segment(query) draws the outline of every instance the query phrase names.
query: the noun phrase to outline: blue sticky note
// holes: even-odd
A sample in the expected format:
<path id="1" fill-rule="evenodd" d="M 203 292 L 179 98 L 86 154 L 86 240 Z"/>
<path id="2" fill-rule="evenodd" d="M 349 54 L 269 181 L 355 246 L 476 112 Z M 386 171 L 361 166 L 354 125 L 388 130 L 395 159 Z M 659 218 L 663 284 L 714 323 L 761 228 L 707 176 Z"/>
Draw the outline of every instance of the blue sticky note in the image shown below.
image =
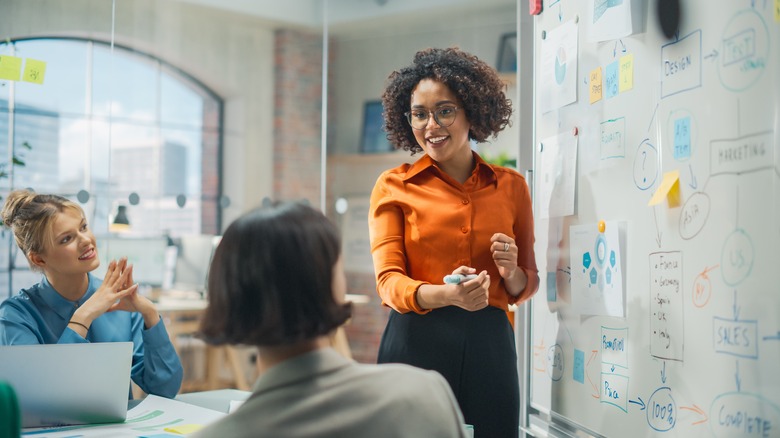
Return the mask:
<path id="1" fill-rule="evenodd" d="M 574 351 L 573 374 L 573 379 L 581 383 L 584 383 L 585 356 L 584 351 L 576 349 Z"/>
<path id="2" fill-rule="evenodd" d="M 605 73 L 605 89 L 607 98 L 611 98 L 617 95 L 619 91 L 619 70 L 618 61 L 615 61 L 610 64 L 606 66 Z"/>
<path id="3" fill-rule="evenodd" d="M 557 293 L 556 276 L 556 272 L 547 272 L 547 302 L 557 302 Z"/>
<path id="4" fill-rule="evenodd" d="M 689 116 L 675 120 L 674 125 L 674 157 L 677 161 L 691 158 L 691 141 L 690 118 Z"/>

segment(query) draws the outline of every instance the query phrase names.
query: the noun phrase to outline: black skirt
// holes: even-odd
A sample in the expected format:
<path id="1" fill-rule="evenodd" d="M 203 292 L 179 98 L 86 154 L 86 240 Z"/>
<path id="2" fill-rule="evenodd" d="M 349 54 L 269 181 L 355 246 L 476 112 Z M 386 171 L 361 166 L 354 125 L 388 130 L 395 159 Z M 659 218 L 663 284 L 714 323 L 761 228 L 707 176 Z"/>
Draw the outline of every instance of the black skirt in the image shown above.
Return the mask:
<path id="1" fill-rule="evenodd" d="M 378 363 L 403 363 L 439 372 L 449 383 L 457 399 L 467 424 L 474 425 L 476 438 L 518 438 L 519 418 L 519 389 L 514 334 L 506 314 L 503 310 L 490 306 L 477 312 L 471 312 L 452 306 L 434 310 L 424 315 L 391 311 L 378 353 Z"/>

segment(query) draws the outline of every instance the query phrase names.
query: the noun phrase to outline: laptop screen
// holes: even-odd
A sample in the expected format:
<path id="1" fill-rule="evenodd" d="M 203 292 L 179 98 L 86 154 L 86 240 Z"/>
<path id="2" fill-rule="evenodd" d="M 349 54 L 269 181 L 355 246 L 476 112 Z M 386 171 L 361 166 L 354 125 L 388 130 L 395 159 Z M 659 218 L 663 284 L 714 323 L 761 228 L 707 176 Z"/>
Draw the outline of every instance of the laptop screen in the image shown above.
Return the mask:
<path id="1" fill-rule="evenodd" d="M 108 342 L 100 343 L 23 345 L 0 346 L 0 379 L 9 383 L 15 391 L 21 408 L 23 427 L 32 427 L 121 422 L 126 420 L 133 342 Z"/>

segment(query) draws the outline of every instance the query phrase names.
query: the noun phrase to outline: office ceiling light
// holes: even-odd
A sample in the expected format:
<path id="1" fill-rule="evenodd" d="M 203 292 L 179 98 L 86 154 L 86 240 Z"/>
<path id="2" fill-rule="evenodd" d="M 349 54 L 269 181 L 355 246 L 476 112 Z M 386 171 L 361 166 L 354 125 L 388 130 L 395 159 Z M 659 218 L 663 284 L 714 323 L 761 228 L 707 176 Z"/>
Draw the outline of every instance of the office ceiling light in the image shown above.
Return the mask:
<path id="1" fill-rule="evenodd" d="M 130 223 L 127 214 L 127 207 L 123 205 L 118 205 L 117 212 L 112 223 L 109 228 L 113 232 L 121 232 L 128 231 L 130 227 Z"/>

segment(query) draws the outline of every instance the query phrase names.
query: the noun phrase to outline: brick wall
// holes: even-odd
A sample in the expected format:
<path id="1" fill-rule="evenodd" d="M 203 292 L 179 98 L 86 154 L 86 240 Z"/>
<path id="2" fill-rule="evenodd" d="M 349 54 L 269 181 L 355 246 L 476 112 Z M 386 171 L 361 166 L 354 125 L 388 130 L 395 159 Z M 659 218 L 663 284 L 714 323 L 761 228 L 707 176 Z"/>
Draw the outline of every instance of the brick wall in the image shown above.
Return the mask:
<path id="1" fill-rule="evenodd" d="M 322 36 L 288 29 L 276 31 L 275 45 L 274 136 L 274 167 L 273 184 L 274 198 L 278 200 L 306 199 L 314 206 L 319 205 L 320 191 L 320 171 L 321 161 L 320 152 L 321 136 L 322 80 Z"/>
<path id="2" fill-rule="evenodd" d="M 320 193 L 322 84 L 322 36 L 287 29 L 277 31 L 275 41 L 275 78 L 276 88 L 274 92 L 275 107 L 274 122 L 274 199 L 307 199 L 314 206 L 319 206 Z M 347 273 L 348 293 L 365 295 L 370 298 L 368 303 L 354 305 L 352 318 L 345 329 L 353 358 L 361 363 L 375 363 L 379 344 L 389 310 L 382 306 L 376 292 L 374 274 L 361 274 Z M 337 115 L 330 111 L 327 116 L 331 119 Z M 335 56 L 335 49 L 332 45 L 330 56 Z"/>
<path id="3" fill-rule="evenodd" d="M 353 317 L 345 328 L 353 357 L 357 361 L 363 363 L 376 363 L 378 348 L 390 309 L 381 305 L 381 301 L 376 292 L 376 285 L 373 274 L 353 273 L 347 273 L 348 291 L 352 294 L 360 294 L 369 297 L 368 303 L 353 305 Z"/>

